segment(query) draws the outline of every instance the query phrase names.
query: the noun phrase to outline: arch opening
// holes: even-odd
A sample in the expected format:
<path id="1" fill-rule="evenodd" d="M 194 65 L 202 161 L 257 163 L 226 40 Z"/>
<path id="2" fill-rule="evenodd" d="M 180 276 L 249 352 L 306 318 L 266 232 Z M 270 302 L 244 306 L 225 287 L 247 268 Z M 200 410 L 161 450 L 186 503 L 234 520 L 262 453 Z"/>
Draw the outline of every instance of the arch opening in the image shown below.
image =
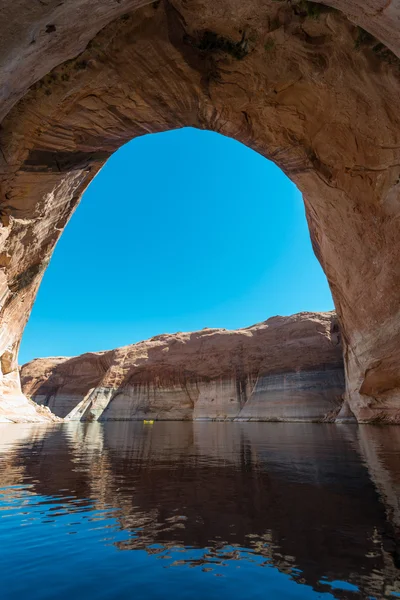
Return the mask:
<path id="1" fill-rule="evenodd" d="M 346 374 L 346 400 L 359 421 L 400 421 L 398 282 L 399 249 L 397 219 L 399 212 L 400 172 L 399 79 L 397 58 L 368 37 L 358 38 L 359 31 L 343 14 L 322 5 L 317 19 L 295 6 L 272 2 L 263 6 L 250 2 L 240 9 L 227 1 L 214 8 L 206 2 L 198 3 L 155 3 L 126 14 L 103 27 L 82 53 L 57 66 L 31 88 L 3 121 L 1 130 L 3 211 L 2 216 L 2 271 L 3 293 L 1 349 L 3 397 L 12 396 L 18 388 L 17 355 L 20 339 L 45 267 L 54 246 L 82 192 L 114 150 L 137 135 L 189 126 L 213 130 L 242 142 L 279 165 L 303 193 L 313 247 L 331 286 L 343 337 Z"/>
<path id="2" fill-rule="evenodd" d="M 277 315 L 333 310 L 333 302 L 326 279 L 311 247 L 301 194 L 291 182 L 274 164 L 237 142 L 215 133 L 188 128 L 137 138 L 117 151 L 89 186 L 58 244 L 43 280 L 22 340 L 19 356 L 20 364 L 45 356 L 71 356 L 128 345 L 160 334 L 214 328 L 239 329 Z"/>
<path id="3" fill-rule="evenodd" d="M 241 144 L 218 134 L 189 128 L 144 136 L 126 144 L 111 157 L 85 193 L 77 212 L 67 227 L 48 268 L 21 344 L 20 359 L 31 352 L 21 370 L 22 390 L 37 403 L 49 407 L 57 417 L 76 420 L 187 419 L 321 420 L 336 412 L 344 389 L 341 350 L 334 328 L 333 304 L 327 281 L 312 251 L 301 194 L 277 166 Z M 124 218 L 118 218 L 110 208 L 110 199 Z"/>

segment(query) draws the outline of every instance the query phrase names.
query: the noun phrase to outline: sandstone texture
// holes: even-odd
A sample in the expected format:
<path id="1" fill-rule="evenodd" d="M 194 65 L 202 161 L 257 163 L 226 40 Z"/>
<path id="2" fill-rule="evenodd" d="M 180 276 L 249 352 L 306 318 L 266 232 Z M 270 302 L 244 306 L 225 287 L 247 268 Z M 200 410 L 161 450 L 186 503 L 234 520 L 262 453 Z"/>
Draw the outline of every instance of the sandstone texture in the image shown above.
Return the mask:
<path id="1" fill-rule="evenodd" d="M 90 353 L 72 358 L 61 357 L 37 359 L 23 366 L 21 370 L 23 392 L 39 404 L 49 407 L 53 413 L 68 420 L 195 419 L 224 419 L 308 421 L 332 419 L 340 410 L 344 388 L 344 377 L 341 347 L 335 313 L 301 313 L 290 317 L 275 317 L 249 328 L 232 331 L 221 329 L 205 329 L 196 332 L 160 335 L 139 343 L 106 352 Z"/>
<path id="2" fill-rule="evenodd" d="M 13 395 L 5 395 L 0 406 L 0 423 L 44 423 L 59 422 L 63 420 L 53 414 L 48 407 L 40 405 L 26 398 L 20 393 Z"/>
<path id="3" fill-rule="evenodd" d="M 352 412 L 359 421 L 400 423 L 400 245 L 399 238 L 400 194 L 400 0 L 334 0 L 318 3 L 301 0 L 158 0 L 150 3 L 140 0 L 70 0 L 67 4 L 56 1 L 3 0 L 0 9 L 0 392 L 2 407 L 27 404 L 19 385 L 18 348 L 39 284 L 55 245 L 87 185 L 115 150 L 135 136 L 187 126 L 213 130 L 234 138 L 275 162 L 302 191 L 313 247 L 330 283 L 342 334 L 346 384 L 346 403 L 342 415 Z M 125 218 L 113 197 L 104 220 Z"/>

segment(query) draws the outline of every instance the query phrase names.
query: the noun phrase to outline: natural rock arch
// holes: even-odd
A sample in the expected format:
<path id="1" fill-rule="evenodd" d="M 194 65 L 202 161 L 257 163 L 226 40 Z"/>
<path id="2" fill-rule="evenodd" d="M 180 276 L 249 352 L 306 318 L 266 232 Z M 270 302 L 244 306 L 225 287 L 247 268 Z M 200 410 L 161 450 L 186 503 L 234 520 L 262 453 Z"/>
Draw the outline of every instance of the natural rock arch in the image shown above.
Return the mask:
<path id="1" fill-rule="evenodd" d="M 19 342 L 42 276 L 56 242 L 84 190 L 113 151 L 136 135 L 187 126 L 211 129 L 239 140 L 273 161 L 294 181 L 303 193 L 313 246 L 330 283 L 344 339 L 348 403 L 359 420 L 400 420 L 400 326 L 398 293 L 400 254 L 398 219 L 400 204 L 400 62 L 396 55 L 396 21 L 400 15 L 400 3 L 371 0 L 369 10 L 362 10 L 363 2 L 331 2 L 378 36 L 388 47 L 348 20 L 344 14 L 325 5 L 304 1 L 253 0 L 249 2 L 197 0 L 157 1 L 132 11 L 138 3 L 97 1 L 95 10 L 87 0 L 75 0 L 76 12 L 62 5 L 34 8 L 27 22 L 19 23 L 19 41 L 6 39 L 15 19 L 15 2 L 7 1 L 3 11 L 5 60 L 3 120 L 0 132 L 0 181 L 2 198 L 0 240 L 1 331 L 0 340 L 3 401 L 8 402 L 19 395 L 17 357 Z M 117 202 L 112 198 L 103 222 L 119 218 Z"/>

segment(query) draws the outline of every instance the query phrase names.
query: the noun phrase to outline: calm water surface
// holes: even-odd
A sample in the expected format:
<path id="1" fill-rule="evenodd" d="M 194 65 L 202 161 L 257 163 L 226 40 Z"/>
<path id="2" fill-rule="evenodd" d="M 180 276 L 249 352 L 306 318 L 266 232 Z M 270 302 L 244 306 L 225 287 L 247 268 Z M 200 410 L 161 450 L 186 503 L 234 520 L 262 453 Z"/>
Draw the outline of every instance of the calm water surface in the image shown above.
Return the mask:
<path id="1" fill-rule="evenodd" d="M 123 422 L 42 426 L 4 424 L 0 426 L 0 599 L 90 599 L 264 599 L 400 598 L 400 428 L 389 428 L 302 424 L 157 422 L 153 425 Z"/>

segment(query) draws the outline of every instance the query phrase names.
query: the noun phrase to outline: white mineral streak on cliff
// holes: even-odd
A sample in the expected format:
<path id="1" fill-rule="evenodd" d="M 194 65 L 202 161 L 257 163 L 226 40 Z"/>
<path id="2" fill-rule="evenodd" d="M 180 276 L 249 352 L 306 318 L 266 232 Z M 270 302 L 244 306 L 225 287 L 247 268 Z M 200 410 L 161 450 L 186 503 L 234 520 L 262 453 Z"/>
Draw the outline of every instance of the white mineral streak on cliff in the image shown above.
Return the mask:
<path id="1" fill-rule="evenodd" d="M 49 407 L 55 414 L 68 420 L 193 419 L 221 419 L 314 421 L 332 418 L 340 409 L 344 387 L 344 378 L 340 344 L 335 313 L 301 313 L 290 317 L 275 317 L 265 322 L 241 330 L 205 329 L 197 332 L 159 335 L 149 340 L 107 352 L 91 353 L 72 358 L 60 357 L 34 360 L 22 367 L 21 376 L 24 393 L 38 403 Z"/>

